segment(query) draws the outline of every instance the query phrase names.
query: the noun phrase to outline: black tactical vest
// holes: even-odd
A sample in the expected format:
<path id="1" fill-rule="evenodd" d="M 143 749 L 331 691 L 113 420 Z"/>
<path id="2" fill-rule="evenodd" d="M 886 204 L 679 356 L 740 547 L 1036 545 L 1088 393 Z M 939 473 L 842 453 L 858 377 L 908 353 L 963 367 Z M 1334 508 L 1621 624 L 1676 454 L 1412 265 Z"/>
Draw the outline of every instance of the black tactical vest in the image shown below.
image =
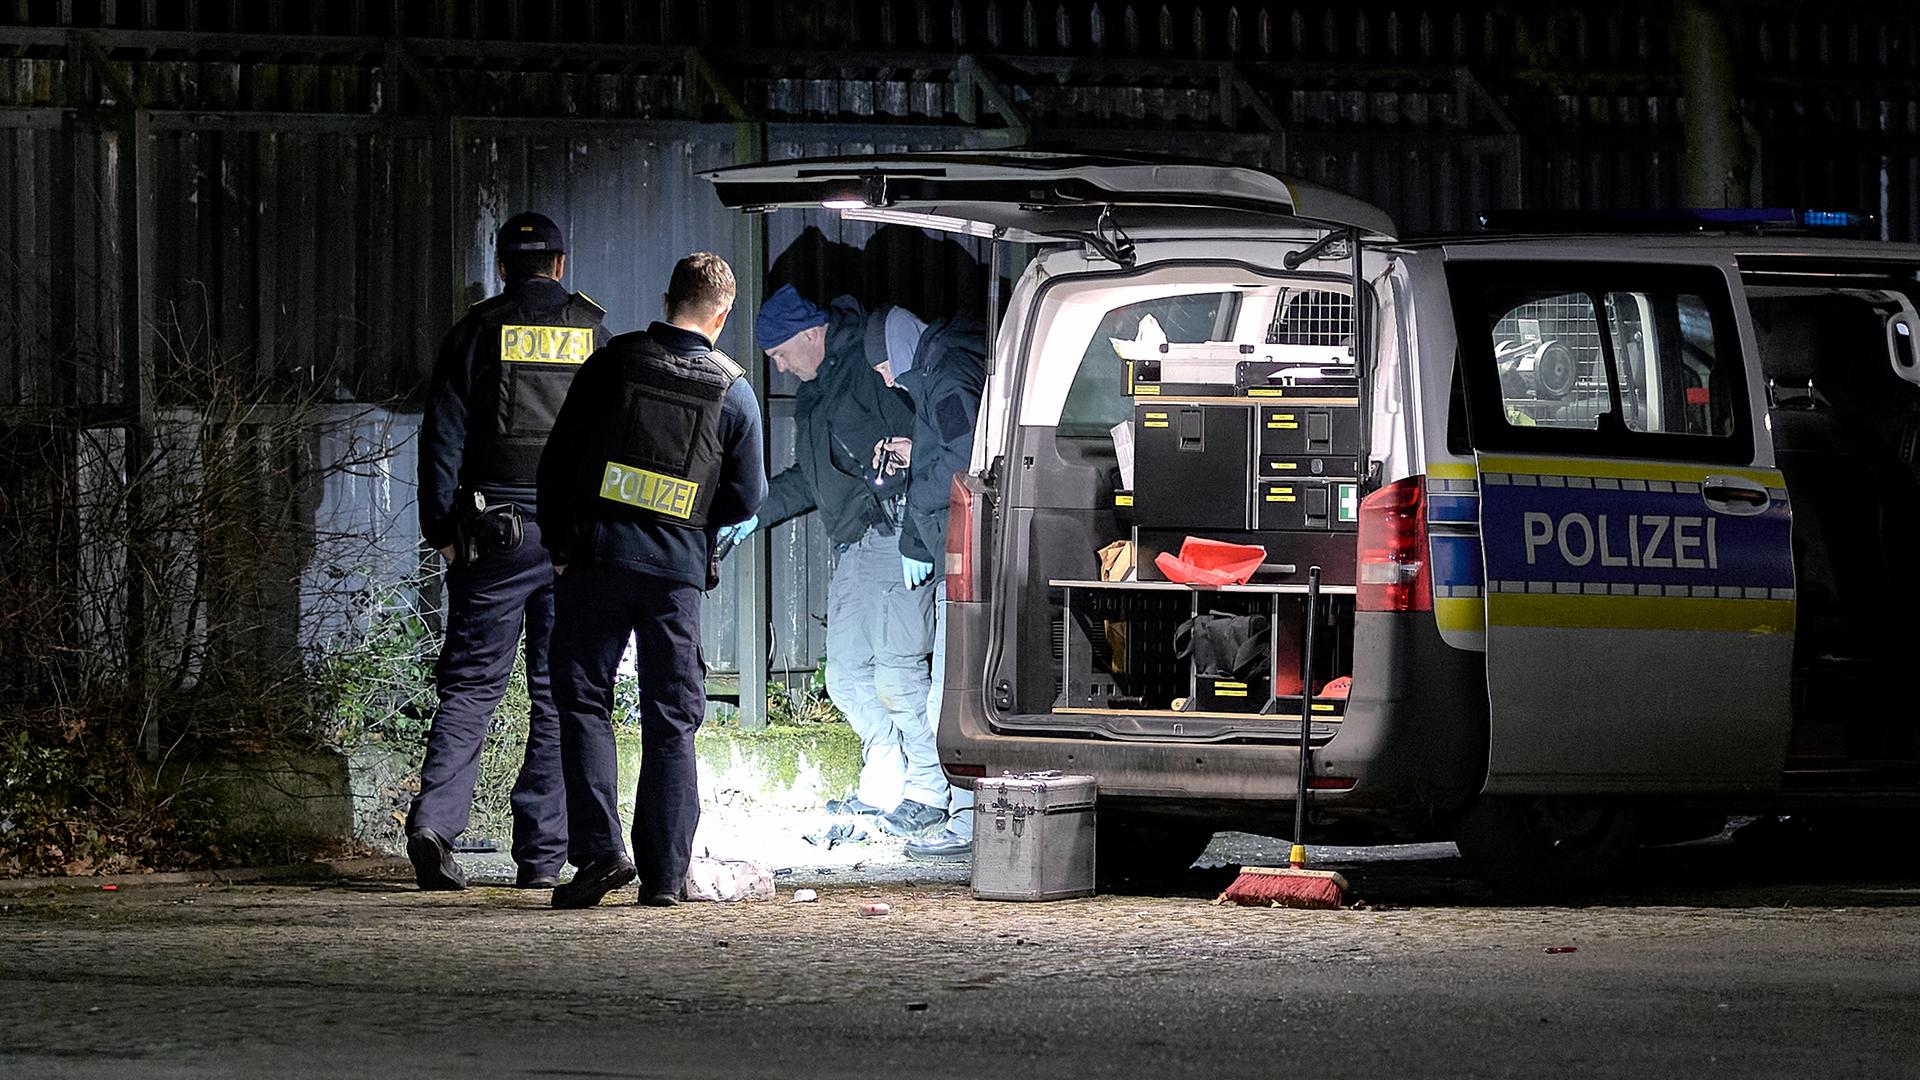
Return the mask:
<path id="1" fill-rule="evenodd" d="M 462 485 L 482 490 L 533 488 L 539 459 L 574 376 L 593 350 L 605 311 L 581 294 L 572 294 L 558 310 L 530 316 L 507 294 L 478 303 L 472 311 L 479 321 L 466 447 L 461 473 Z"/>
<path id="2" fill-rule="evenodd" d="M 721 418 L 726 391 L 744 372 L 718 349 L 692 358 L 672 354 L 641 332 L 617 336 L 607 347 L 620 366 L 620 387 L 615 399 L 607 402 L 597 421 L 601 428 L 588 442 L 595 450 L 582 461 L 582 486 L 590 488 L 596 514 L 606 520 L 657 521 L 704 529 L 722 470 Z"/>

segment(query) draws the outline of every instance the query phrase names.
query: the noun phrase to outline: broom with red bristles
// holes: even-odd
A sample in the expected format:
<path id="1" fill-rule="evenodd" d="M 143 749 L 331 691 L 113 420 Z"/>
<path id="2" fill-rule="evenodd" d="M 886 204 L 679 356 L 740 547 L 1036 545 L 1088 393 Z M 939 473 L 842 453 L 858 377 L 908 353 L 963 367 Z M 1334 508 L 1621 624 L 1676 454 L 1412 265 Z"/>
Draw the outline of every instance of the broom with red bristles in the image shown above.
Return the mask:
<path id="1" fill-rule="evenodd" d="M 1287 868 L 1243 867 L 1238 876 L 1213 903 L 1309 909 L 1340 909 L 1347 882 L 1337 872 L 1306 869 L 1305 829 L 1310 758 L 1310 736 L 1315 628 L 1317 623 L 1321 569 L 1315 565 L 1309 569 L 1305 611 L 1305 628 L 1301 650 L 1301 692 L 1299 762 L 1294 837 Z"/>

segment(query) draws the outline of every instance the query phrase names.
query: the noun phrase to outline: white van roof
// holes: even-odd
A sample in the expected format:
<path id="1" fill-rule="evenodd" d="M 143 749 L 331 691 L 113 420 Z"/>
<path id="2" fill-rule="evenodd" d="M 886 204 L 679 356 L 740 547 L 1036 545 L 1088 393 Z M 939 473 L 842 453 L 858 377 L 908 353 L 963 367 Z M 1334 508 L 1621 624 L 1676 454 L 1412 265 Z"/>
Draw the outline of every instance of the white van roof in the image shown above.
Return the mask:
<path id="1" fill-rule="evenodd" d="M 1398 234 L 1392 219 L 1377 207 L 1327 188 L 1245 166 L 1151 157 L 1000 150 L 803 159 L 722 168 L 703 173 L 727 207 L 749 211 L 824 206 L 849 212 L 849 216 L 985 235 L 999 230 L 1006 239 L 1034 242 L 1096 232 L 1107 212 L 1126 235 L 1140 239 L 1197 234 L 1232 226 L 1257 231 L 1280 228 L 1320 231 L 1358 227 L 1369 240 L 1391 240 Z"/>

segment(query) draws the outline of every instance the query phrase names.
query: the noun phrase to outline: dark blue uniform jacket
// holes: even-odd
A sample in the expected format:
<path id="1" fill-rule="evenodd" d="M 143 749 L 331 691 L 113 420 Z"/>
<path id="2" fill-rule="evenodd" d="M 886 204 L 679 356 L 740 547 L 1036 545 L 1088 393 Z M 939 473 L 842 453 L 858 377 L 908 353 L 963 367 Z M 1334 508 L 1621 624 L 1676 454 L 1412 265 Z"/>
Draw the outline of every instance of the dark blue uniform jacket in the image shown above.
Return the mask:
<path id="1" fill-rule="evenodd" d="M 466 455 L 470 418 L 484 404 L 479 395 L 497 395 L 501 364 L 494 350 L 480 348 L 480 317 L 473 312 L 502 299 L 498 297 L 479 303 L 449 331 L 442 344 L 429 385 L 420 438 L 418 472 L 418 511 L 423 536 L 430 547 L 442 548 L 454 543 L 453 505 L 456 491 L 463 484 L 462 466 Z M 532 323 L 552 315 L 568 304 L 571 294 L 558 281 L 537 277 L 511 283 L 503 295 Z M 490 486 L 482 489 L 490 503 L 514 502 L 530 515 L 535 511 L 536 491 L 531 482 L 523 486 Z M 596 348 L 607 343 L 605 330 L 595 329 Z"/>
<path id="2" fill-rule="evenodd" d="M 734 380 L 723 399 L 720 436 L 724 456 L 720 480 L 705 529 L 664 521 L 593 520 L 582 533 L 581 520 L 591 519 L 592 494 L 578 490 L 579 461 L 602 409 L 616 407 L 621 398 L 618 362 L 602 350 L 589 358 L 573 381 L 539 466 L 539 521 L 542 539 L 557 565 L 584 562 L 617 566 L 705 589 L 709 557 L 718 527 L 743 520 L 756 512 L 767 492 L 760 408 L 746 379 Z M 683 357 L 711 352 L 712 343 L 698 333 L 656 321 L 644 332 L 668 351 Z"/>

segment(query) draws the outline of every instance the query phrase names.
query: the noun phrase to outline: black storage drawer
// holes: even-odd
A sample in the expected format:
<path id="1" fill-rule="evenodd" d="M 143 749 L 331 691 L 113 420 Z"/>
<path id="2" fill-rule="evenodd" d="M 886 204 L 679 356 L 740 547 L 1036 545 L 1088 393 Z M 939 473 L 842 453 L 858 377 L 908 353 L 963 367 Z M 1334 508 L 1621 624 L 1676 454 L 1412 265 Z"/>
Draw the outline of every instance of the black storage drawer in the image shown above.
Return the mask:
<path id="1" fill-rule="evenodd" d="M 1323 455 L 1357 457 L 1359 453 L 1360 429 L 1360 414 L 1357 406 L 1288 405 L 1262 404 L 1258 411 L 1260 453 L 1264 455 Z"/>
<path id="2" fill-rule="evenodd" d="M 1186 404 L 1173 402 L 1137 405 L 1135 418 L 1134 521 L 1147 525 L 1179 526 L 1191 530 L 1245 529 L 1248 525 L 1250 496 L 1253 488 L 1251 442 L 1252 407 L 1228 404 Z"/>
<path id="3" fill-rule="evenodd" d="M 1357 531 L 1357 486 L 1354 482 L 1307 478 L 1297 480 L 1261 482 L 1256 512 L 1258 528 L 1268 530 L 1314 530 Z"/>
<path id="4" fill-rule="evenodd" d="M 1195 678 L 1195 697 L 1189 711 L 1258 713 L 1265 707 L 1271 697 L 1271 684 L 1268 674 L 1261 673 L 1242 679 L 1225 676 L 1198 674 Z"/>
<path id="5" fill-rule="evenodd" d="M 1351 456 L 1284 455 L 1261 454 L 1258 479 L 1263 481 L 1314 478 L 1356 478 L 1356 458 Z"/>

